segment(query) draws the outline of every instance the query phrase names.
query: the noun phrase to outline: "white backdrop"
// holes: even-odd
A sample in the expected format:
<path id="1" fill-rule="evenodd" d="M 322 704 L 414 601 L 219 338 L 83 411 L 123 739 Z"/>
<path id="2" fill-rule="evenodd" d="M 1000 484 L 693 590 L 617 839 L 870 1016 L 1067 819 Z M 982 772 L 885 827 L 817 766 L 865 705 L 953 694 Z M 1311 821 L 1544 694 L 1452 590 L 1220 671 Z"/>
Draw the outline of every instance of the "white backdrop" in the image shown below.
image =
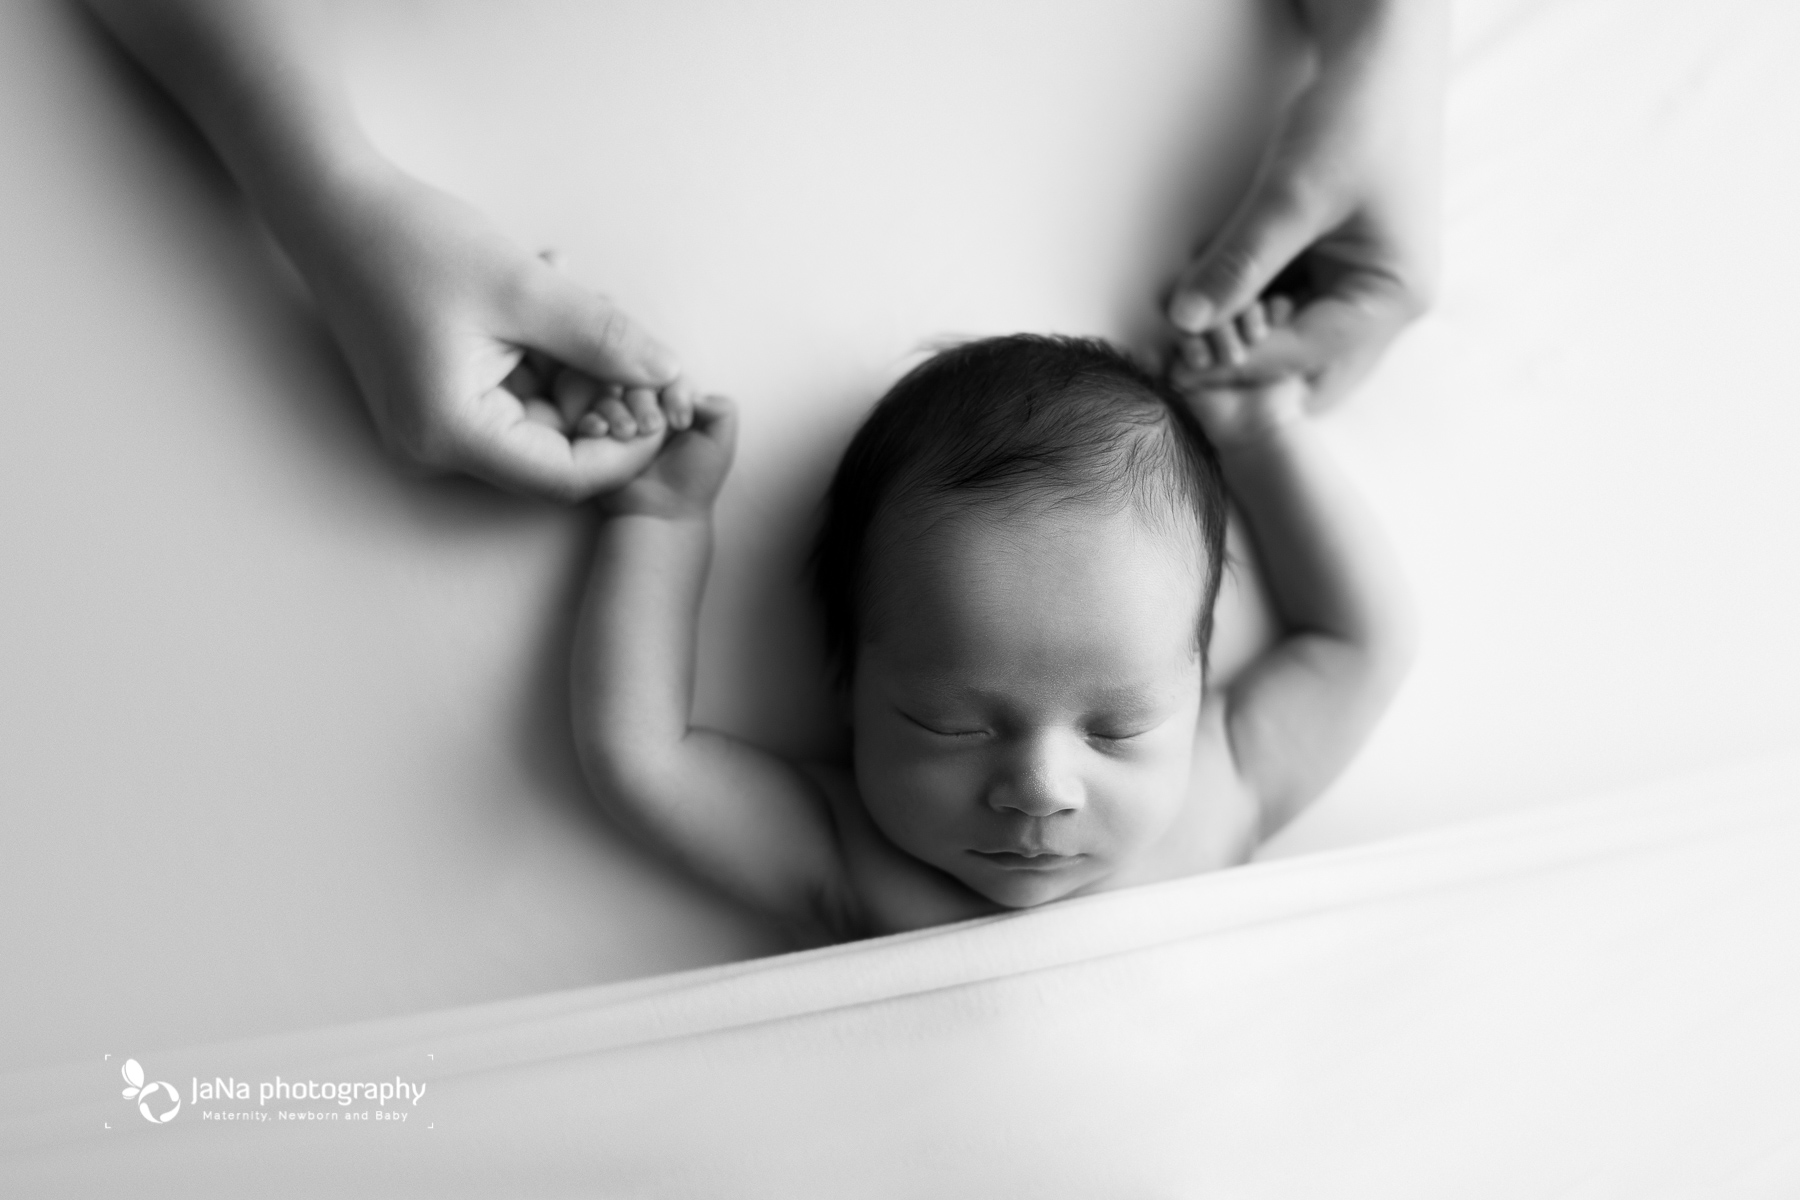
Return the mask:
<path id="1" fill-rule="evenodd" d="M 769 933 L 647 862 L 590 812 L 567 743 L 562 664 L 588 522 L 467 485 L 407 480 L 383 459 L 305 302 L 194 139 L 61 7 L 31 1 L 0 8 L 0 292 L 13 396 L 0 410 L 0 799 L 6 1067 L 412 1012 L 717 962 L 780 948 Z M 1271 853 L 1292 853 L 1584 794 L 1798 742 L 1800 476 L 1786 466 L 1799 429 L 1787 352 L 1799 255 L 1800 165 L 1790 152 L 1797 14 L 1784 4 L 1473 1 L 1459 6 L 1448 181 L 1449 272 L 1442 302 L 1330 428 L 1400 542 L 1429 619 L 1422 667 L 1364 759 Z M 639 3 L 604 5 L 365 4 L 346 13 L 345 58 L 370 128 L 397 159 L 476 202 L 528 245 L 550 244 L 674 344 L 702 382 L 740 397 L 747 417 L 706 618 L 702 708 L 707 718 L 795 749 L 826 744 L 831 730 L 791 581 L 808 513 L 834 454 L 866 404 L 929 338 L 1024 328 L 1136 335 L 1183 246 L 1229 202 L 1281 74 L 1255 0 L 870 5 Z"/>

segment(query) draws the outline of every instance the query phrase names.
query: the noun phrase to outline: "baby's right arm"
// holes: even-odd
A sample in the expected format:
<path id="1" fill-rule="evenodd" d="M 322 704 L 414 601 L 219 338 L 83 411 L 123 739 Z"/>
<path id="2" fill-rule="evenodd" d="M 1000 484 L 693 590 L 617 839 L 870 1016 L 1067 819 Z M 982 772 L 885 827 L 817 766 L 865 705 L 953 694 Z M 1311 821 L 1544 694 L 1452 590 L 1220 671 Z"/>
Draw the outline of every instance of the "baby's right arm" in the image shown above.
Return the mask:
<path id="1" fill-rule="evenodd" d="M 735 437 L 735 411 L 724 398 L 708 397 L 697 405 L 693 427 L 672 437 L 652 465 L 632 483 L 600 500 L 603 522 L 575 642 L 572 695 L 577 749 L 595 795 L 620 823 L 706 881 L 772 915 L 811 922 L 842 886 L 843 872 L 826 796 L 800 768 L 747 743 L 690 724 L 698 615 L 711 551 L 713 501 L 728 469 Z"/>

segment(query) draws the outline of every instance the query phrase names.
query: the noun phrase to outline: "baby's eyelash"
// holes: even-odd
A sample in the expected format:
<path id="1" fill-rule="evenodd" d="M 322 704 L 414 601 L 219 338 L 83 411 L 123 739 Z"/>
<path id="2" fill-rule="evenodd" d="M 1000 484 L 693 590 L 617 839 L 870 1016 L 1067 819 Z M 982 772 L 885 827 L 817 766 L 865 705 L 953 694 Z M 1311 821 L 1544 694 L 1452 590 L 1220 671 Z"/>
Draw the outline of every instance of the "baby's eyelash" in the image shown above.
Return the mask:
<path id="1" fill-rule="evenodd" d="M 1128 742 L 1144 736 L 1160 726 L 1157 722 L 1147 726 L 1133 729 L 1129 732 L 1115 732 L 1102 729 L 1090 728 L 1088 732 L 1090 737 L 1110 743 L 1117 743 Z"/>
<path id="2" fill-rule="evenodd" d="M 950 730 L 937 728 L 922 721 L 901 710 L 897 710 L 901 716 L 917 727 L 935 735 L 945 737 L 969 737 L 978 735 L 985 731 L 977 729 L 969 730 Z"/>

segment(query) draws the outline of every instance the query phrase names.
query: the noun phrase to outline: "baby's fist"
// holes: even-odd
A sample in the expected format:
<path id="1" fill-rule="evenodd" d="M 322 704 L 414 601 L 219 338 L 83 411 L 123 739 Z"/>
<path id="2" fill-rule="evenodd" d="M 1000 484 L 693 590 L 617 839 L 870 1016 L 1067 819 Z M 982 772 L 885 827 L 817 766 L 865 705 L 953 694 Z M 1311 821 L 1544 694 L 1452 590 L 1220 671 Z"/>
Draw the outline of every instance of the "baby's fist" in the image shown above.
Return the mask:
<path id="1" fill-rule="evenodd" d="M 687 428 L 672 432 L 649 467 L 624 487 L 601 500 L 603 509 L 613 515 L 641 514 L 672 518 L 700 517 L 708 514 L 729 470 L 735 447 L 737 416 L 734 403 L 726 397 L 708 395 L 691 402 L 691 421 Z"/>

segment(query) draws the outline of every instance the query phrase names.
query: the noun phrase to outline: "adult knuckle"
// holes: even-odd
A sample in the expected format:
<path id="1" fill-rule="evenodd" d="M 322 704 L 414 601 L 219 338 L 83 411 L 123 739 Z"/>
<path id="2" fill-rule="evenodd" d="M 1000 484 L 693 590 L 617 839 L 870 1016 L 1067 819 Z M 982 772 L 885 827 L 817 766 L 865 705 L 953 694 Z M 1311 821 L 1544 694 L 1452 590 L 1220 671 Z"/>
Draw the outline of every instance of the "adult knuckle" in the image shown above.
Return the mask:
<path id="1" fill-rule="evenodd" d="M 1256 248 L 1245 243 L 1236 243 L 1221 248 L 1214 256 L 1205 277 L 1206 291 L 1236 293 L 1250 286 L 1256 277 L 1259 265 L 1259 256 Z"/>
<path id="2" fill-rule="evenodd" d="M 629 318 L 624 312 L 604 297 L 596 296 L 590 307 L 589 322 L 591 333 L 600 344 L 610 347 L 627 346 L 635 340 L 636 330 Z"/>

